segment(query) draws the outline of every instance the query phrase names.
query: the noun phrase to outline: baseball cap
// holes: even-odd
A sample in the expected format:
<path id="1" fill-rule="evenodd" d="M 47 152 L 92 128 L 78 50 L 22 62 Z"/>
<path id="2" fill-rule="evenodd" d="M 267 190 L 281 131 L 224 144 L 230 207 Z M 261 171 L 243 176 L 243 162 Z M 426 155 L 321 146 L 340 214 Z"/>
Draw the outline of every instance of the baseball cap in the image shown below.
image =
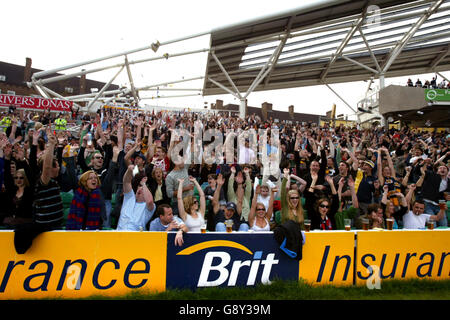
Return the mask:
<path id="1" fill-rule="evenodd" d="M 145 155 L 139 152 L 140 153 L 135 153 L 134 157 L 137 158 L 135 157 L 139 157 L 145 162 L 146 162 L 146 158 Z"/>
<path id="2" fill-rule="evenodd" d="M 233 202 L 228 202 L 226 206 L 226 209 L 231 209 L 235 211 L 236 212 L 237 212 L 237 208 L 235 203 Z"/>

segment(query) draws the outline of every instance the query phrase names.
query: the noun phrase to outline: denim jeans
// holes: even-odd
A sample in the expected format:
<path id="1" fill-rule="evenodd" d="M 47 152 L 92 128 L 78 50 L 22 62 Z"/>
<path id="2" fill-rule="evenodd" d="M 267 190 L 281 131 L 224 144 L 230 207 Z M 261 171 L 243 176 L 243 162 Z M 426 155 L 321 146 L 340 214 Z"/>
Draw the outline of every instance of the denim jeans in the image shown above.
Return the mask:
<path id="1" fill-rule="evenodd" d="M 216 225 L 215 231 L 218 232 L 226 232 L 226 227 L 224 223 L 222 222 L 218 222 Z M 238 231 L 248 231 L 249 229 L 249 227 L 247 223 L 241 223 Z"/>
<path id="2" fill-rule="evenodd" d="M 439 205 L 435 205 L 427 201 L 425 201 L 425 206 L 424 213 L 426 214 L 433 215 L 437 215 L 439 211 L 440 210 Z M 441 220 L 440 220 L 435 223 L 435 225 L 439 226 L 443 226 L 447 227 L 448 223 L 447 218 L 445 213 L 444 216 Z"/>
<path id="3" fill-rule="evenodd" d="M 112 205 L 111 200 L 105 200 L 106 218 L 105 222 L 104 220 L 103 223 L 103 227 L 106 228 L 111 228 L 111 215 Z"/>

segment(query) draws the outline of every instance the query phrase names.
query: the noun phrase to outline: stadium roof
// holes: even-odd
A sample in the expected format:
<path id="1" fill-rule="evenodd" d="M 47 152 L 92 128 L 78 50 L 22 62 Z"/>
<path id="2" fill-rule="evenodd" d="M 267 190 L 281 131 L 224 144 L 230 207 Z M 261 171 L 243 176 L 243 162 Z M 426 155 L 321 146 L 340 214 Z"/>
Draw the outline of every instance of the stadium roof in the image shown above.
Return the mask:
<path id="1" fill-rule="evenodd" d="M 211 31 L 211 50 L 208 55 L 206 71 L 203 88 L 203 95 L 223 94 L 225 90 L 241 99 L 245 98 L 253 91 L 280 89 L 323 84 L 368 80 L 372 78 L 401 76 L 450 70 L 450 0 L 428 1 L 410 1 L 388 0 L 361 1 L 340 0 L 336 1 L 320 1 L 284 12 L 217 29 Z"/>

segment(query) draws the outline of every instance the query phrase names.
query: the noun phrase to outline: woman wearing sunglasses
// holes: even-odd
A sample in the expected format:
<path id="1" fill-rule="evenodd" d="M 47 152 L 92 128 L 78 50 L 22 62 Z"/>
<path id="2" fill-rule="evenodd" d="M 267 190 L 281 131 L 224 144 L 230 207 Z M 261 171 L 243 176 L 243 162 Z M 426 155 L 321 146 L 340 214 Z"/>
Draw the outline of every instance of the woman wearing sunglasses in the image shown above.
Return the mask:
<path id="1" fill-rule="evenodd" d="M 331 189 L 332 194 L 331 199 L 328 197 L 322 197 L 317 200 L 315 204 L 309 212 L 308 210 L 308 216 L 311 220 L 311 229 L 330 230 L 337 230 L 336 226 L 335 215 L 338 209 L 339 205 L 339 199 L 331 176 L 327 175 L 325 178 Z M 312 175 L 312 180 L 311 187 L 305 193 L 305 197 L 314 197 L 314 186 L 317 181 L 317 175 Z"/>
<path id="2" fill-rule="evenodd" d="M 179 183 L 179 189 L 177 194 L 178 206 L 179 214 L 180 218 L 184 221 L 190 232 L 201 232 L 201 227 L 205 222 L 205 216 L 206 204 L 205 195 L 203 190 L 196 179 L 190 175 L 189 180 L 197 189 L 200 197 L 200 201 L 199 202 L 195 196 L 188 196 L 182 199 L 183 189 L 183 185 L 184 179 L 178 179 Z"/>
<path id="3" fill-rule="evenodd" d="M 287 193 L 287 182 L 289 179 L 290 170 L 286 168 L 283 171 L 284 174 L 282 182 L 281 191 L 281 223 L 291 220 L 300 224 L 302 230 L 304 227 L 304 211 L 301 202 L 300 195 L 298 190 L 289 190 Z"/>
<path id="4" fill-rule="evenodd" d="M 255 194 L 253 198 L 252 204 L 249 215 L 249 220 L 250 229 L 254 231 L 270 231 L 270 226 L 269 222 L 272 216 L 273 210 L 274 194 L 278 191 L 276 188 L 272 188 L 270 195 L 269 204 L 267 209 L 263 203 L 257 201 L 258 196 L 261 192 L 261 186 L 257 185 L 255 189 Z"/>

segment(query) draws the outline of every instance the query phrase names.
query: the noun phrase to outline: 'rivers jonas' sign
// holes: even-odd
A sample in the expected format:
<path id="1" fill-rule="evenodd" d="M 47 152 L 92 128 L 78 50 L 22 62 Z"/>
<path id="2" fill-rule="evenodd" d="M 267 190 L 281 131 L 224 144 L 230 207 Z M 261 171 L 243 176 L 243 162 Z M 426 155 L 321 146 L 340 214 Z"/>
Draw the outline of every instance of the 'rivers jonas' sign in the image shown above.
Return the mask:
<path id="1" fill-rule="evenodd" d="M 72 101 L 61 100 L 55 99 L 47 99 L 36 97 L 31 97 L 15 95 L 10 95 L 0 94 L 0 106 L 8 107 L 12 105 L 20 108 L 24 108 L 40 110 L 50 109 L 52 111 L 60 111 L 58 112 L 67 111 L 71 111 L 73 105 Z"/>

